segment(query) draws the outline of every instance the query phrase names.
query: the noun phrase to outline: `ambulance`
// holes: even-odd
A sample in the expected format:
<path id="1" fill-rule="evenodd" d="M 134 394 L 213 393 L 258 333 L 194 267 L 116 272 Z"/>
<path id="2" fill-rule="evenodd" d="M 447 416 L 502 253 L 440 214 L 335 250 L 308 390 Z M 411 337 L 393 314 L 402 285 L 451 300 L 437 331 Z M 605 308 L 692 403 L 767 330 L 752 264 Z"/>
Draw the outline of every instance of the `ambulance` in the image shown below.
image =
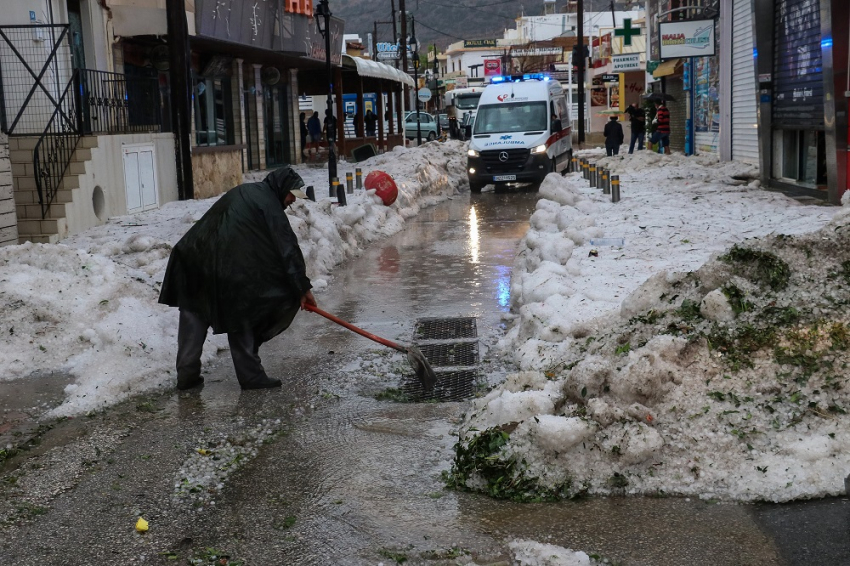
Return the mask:
<path id="1" fill-rule="evenodd" d="M 528 183 L 539 185 L 548 173 L 567 171 L 572 155 L 571 119 L 565 94 L 560 84 L 541 74 L 527 74 L 519 76 L 494 78 L 481 95 L 469 145 L 467 172 L 472 193 L 480 193 L 483 187 L 489 184 L 502 185 Z"/>

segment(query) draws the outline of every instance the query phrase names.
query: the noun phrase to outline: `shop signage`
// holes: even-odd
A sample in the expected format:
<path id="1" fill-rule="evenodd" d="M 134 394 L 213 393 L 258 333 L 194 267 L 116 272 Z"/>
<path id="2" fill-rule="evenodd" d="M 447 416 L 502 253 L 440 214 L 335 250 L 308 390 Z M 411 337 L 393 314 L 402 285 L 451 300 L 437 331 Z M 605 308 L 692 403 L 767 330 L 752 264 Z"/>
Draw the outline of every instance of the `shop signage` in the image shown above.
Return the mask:
<path id="1" fill-rule="evenodd" d="M 278 3 L 267 0 L 261 0 L 251 3 L 240 0 L 196 0 L 195 9 L 195 18 L 198 35 L 265 49 L 273 49 L 275 25 L 278 13 Z"/>
<path id="2" fill-rule="evenodd" d="M 619 81 L 619 75 L 617 74 L 603 74 L 602 77 L 602 81 L 606 83 L 618 83 Z"/>
<path id="3" fill-rule="evenodd" d="M 280 20 L 279 35 L 275 37 L 274 50 L 300 57 L 321 61 L 326 61 L 325 41 L 317 29 L 314 20 L 303 15 L 284 12 Z M 344 20 L 331 16 L 330 20 L 331 62 L 335 65 L 341 64 L 341 56 L 343 48 Z"/>
<path id="4" fill-rule="evenodd" d="M 640 70 L 640 53 L 633 53 L 631 54 L 613 55 L 612 60 L 612 71 L 617 72 L 624 72 Z"/>
<path id="5" fill-rule="evenodd" d="M 563 53 L 563 47 L 535 47 L 537 48 L 519 49 L 515 49 L 511 50 L 511 57 L 525 57 L 548 56 L 561 56 Z"/>
<path id="6" fill-rule="evenodd" d="M 456 77 L 455 80 L 455 87 L 458 88 L 467 88 L 468 86 L 468 78 L 464 76 L 460 77 Z"/>
<path id="7" fill-rule="evenodd" d="M 313 18 L 313 0 L 284 0 L 283 4 L 284 6 L 284 11 L 290 13 L 301 14 Z"/>
<path id="8" fill-rule="evenodd" d="M 496 48 L 498 45 L 498 41 L 495 39 L 480 39 L 478 40 L 464 40 L 464 48 Z"/>
<path id="9" fill-rule="evenodd" d="M 824 86 L 820 6 L 818 0 L 776 0 L 774 52 L 772 114 L 774 126 L 810 129 L 824 125 Z"/>
<path id="10" fill-rule="evenodd" d="M 485 78 L 495 76 L 501 75 L 501 59 L 486 59 L 483 61 L 484 69 L 484 74 Z"/>
<path id="11" fill-rule="evenodd" d="M 699 20 L 663 23 L 659 23 L 660 49 L 660 56 L 662 60 L 671 58 L 712 56 L 716 55 L 715 34 L 715 20 Z"/>

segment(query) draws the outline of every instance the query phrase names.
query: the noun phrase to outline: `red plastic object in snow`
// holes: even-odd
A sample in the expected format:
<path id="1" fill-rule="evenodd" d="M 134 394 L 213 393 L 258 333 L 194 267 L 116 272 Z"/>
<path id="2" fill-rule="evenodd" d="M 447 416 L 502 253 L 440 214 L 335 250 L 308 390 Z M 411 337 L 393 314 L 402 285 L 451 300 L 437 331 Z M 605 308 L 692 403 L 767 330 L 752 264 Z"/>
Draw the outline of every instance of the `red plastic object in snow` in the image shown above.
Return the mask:
<path id="1" fill-rule="evenodd" d="M 373 171 L 366 176 L 364 183 L 365 190 L 375 189 L 377 195 L 386 206 L 390 206 L 396 201 L 398 194 L 398 189 L 392 177 L 388 174 L 382 171 Z"/>

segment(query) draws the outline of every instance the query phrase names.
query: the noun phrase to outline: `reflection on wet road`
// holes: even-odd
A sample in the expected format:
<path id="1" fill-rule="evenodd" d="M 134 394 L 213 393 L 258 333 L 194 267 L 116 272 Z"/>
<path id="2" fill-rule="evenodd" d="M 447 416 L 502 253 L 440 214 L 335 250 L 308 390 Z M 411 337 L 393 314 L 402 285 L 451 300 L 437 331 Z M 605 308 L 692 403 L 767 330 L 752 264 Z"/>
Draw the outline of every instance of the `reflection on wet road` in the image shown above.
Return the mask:
<path id="1" fill-rule="evenodd" d="M 295 523 L 282 538 L 270 520 L 252 522 L 250 529 L 240 529 L 239 556 L 253 557 L 256 563 L 317 564 L 391 564 L 402 557 L 410 564 L 449 564 L 460 547 L 473 554 L 479 564 L 495 564 L 507 559 L 504 543 L 517 537 L 595 552 L 625 564 L 782 564 L 773 544 L 752 521 L 745 507 L 675 499 L 598 499 L 549 505 L 516 504 L 443 489 L 440 472 L 449 469 L 454 441 L 452 430 L 467 404 L 402 404 L 372 399 L 360 384 L 353 384 L 336 399 L 318 404 L 307 420 L 278 442 L 238 479 L 226 500 L 228 512 L 208 528 L 221 537 L 249 518 L 269 515 L 295 517 Z M 516 248 L 538 198 L 536 194 L 485 194 L 478 197 L 460 197 L 421 213 L 403 232 L 372 248 L 339 270 L 336 278 L 319 297 L 320 306 L 377 334 L 400 342 L 409 341 L 416 318 L 474 316 L 484 343 L 500 335 L 502 316 L 509 308 L 511 268 Z M 338 369 L 372 344 L 326 322 L 302 315 L 293 331 L 277 343 L 282 356 L 262 352 L 271 371 L 289 373 L 292 392 L 324 391 L 343 378 Z M 323 359 L 321 370 L 312 364 Z M 287 344 L 298 346 L 286 353 Z"/>

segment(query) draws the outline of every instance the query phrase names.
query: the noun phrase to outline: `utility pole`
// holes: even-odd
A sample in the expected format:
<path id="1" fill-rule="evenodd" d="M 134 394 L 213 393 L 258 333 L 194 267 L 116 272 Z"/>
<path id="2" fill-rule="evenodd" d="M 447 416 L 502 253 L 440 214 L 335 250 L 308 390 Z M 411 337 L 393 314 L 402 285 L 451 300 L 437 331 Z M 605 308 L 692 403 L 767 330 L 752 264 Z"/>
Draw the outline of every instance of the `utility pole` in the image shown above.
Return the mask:
<path id="1" fill-rule="evenodd" d="M 399 45 L 398 36 L 398 32 L 396 20 L 396 15 L 395 0 L 391 0 L 391 20 L 393 28 L 392 35 L 393 33 L 392 40 L 393 44 Z M 394 62 L 395 68 L 398 69 L 399 65 L 399 60 L 395 58 Z"/>
<path id="2" fill-rule="evenodd" d="M 577 28 L 578 50 L 577 78 L 578 88 L 578 130 L 578 142 L 581 147 L 585 140 L 585 106 L 584 102 L 585 90 L 584 86 L 585 76 L 585 66 L 586 60 L 585 56 L 584 35 L 584 17 L 583 0 L 578 0 L 577 7 Z M 576 52 L 574 49 L 574 56 Z"/>
<path id="3" fill-rule="evenodd" d="M 399 42 L 399 48 L 401 52 L 402 71 L 406 73 L 408 72 L 407 47 L 408 47 L 407 36 L 407 20 L 405 6 L 405 0 L 399 0 L 399 9 L 401 21 L 400 25 L 401 29 L 401 39 Z M 406 92 L 408 87 L 405 87 Z"/>
<path id="4" fill-rule="evenodd" d="M 191 90 L 188 34 L 185 5 L 184 0 L 166 0 L 167 27 L 169 44 L 169 72 L 171 119 L 176 146 L 176 168 L 179 200 L 194 200 L 194 192 L 191 153 Z"/>

